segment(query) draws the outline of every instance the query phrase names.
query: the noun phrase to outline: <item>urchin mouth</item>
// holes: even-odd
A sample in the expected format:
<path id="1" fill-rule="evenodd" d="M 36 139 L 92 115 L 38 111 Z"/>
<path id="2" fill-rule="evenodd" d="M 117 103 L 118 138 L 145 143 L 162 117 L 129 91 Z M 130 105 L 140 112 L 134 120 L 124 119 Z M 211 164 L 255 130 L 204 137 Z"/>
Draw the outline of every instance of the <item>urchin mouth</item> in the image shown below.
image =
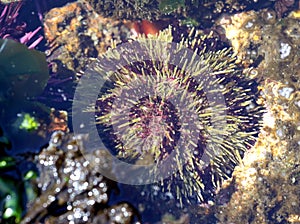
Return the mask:
<path id="1" fill-rule="evenodd" d="M 134 164 L 138 161 L 151 157 L 148 165 L 162 164 L 173 153 L 173 159 L 176 163 L 173 168 L 175 173 L 178 169 L 182 170 L 184 165 L 190 163 L 190 157 L 196 153 L 200 159 L 204 153 L 203 147 L 206 148 L 207 139 L 210 138 L 208 129 L 205 127 L 213 123 L 211 113 L 214 113 L 203 87 L 210 79 L 204 78 L 197 81 L 191 74 L 175 66 L 175 65 L 153 60 L 146 60 L 124 66 L 109 78 L 110 87 L 104 86 L 104 92 L 100 93 L 97 103 L 96 116 L 96 121 L 100 126 L 104 126 L 106 130 L 102 138 L 111 139 L 114 143 L 113 152 L 120 160 Z M 204 77 L 209 76 L 210 69 L 208 67 L 202 75 Z M 218 80 L 217 80 L 212 88 L 218 86 Z M 216 95 L 220 95 L 221 90 L 218 90 Z M 220 107 L 221 115 L 224 108 Z"/>
<path id="2" fill-rule="evenodd" d="M 145 76 L 141 75 L 139 81 L 135 83 L 134 79 L 123 85 L 113 85 L 113 88 L 106 91 L 111 93 L 108 98 L 101 97 L 106 99 L 98 103 L 97 117 L 96 122 L 105 126 L 107 131 L 104 135 L 109 136 L 110 139 L 114 139 L 116 154 L 119 154 L 120 159 L 126 158 L 132 160 L 144 158 L 148 155 L 152 156 L 154 162 L 160 162 L 169 155 L 175 147 L 180 137 L 180 122 L 176 105 L 167 99 L 172 98 L 172 93 L 171 89 L 178 85 L 174 79 L 164 77 L 156 78 L 152 75 L 148 81 Z M 143 94 L 144 90 L 147 94 Z"/>
<path id="3" fill-rule="evenodd" d="M 136 142 L 133 145 L 131 141 L 123 141 L 123 148 L 126 152 L 129 148 L 137 152 L 139 157 L 143 157 L 148 154 L 152 155 L 155 162 L 161 161 L 169 155 L 176 146 L 177 143 L 180 136 L 180 126 L 176 108 L 172 103 L 157 96 L 158 97 L 145 97 L 139 100 L 139 102 L 132 107 L 129 116 L 129 125 L 122 132 L 121 138 L 128 136 L 132 134 Z"/>
<path id="4" fill-rule="evenodd" d="M 132 164 L 153 165 L 152 173 L 172 173 L 182 178 L 185 167 L 197 167 L 201 163 L 203 167 L 208 161 L 200 163 L 205 151 L 210 149 L 207 145 L 207 141 L 210 137 L 207 125 L 212 125 L 211 114 L 212 112 L 205 92 L 201 86 L 206 80 L 199 83 L 191 76 L 173 65 L 168 65 L 161 63 L 148 61 L 143 65 L 148 67 L 144 70 L 141 63 L 132 68 L 135 71 L 128 71 L 128 65 L 125 73 L 115 74 L 112 79 L 114 84 L 103 93 L 100 99 L 97 118 L 100 125 L 104 125 L 107 131 L 100 137 L 111 139 L 114 143 L 113 152 L 119 160 Z M 198 158 L 192 161 L 192 157 Z M 164 163 L 169 164 L 164 167 Z M 209 154 L 213 157 L 213 153 Z"/>

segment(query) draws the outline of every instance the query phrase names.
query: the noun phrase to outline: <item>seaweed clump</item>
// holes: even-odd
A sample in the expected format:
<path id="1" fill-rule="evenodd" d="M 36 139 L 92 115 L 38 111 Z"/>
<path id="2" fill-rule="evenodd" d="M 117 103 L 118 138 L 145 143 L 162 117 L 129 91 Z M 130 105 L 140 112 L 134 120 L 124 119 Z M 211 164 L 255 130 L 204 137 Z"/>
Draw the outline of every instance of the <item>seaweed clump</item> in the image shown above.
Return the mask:
<path id="1" fill-rule="evenodd" d="M 22 215 L 26 209 L 26 203 L 33 200 L 35 198 L 36 194 L 34 190 L 35 188 L 33 182 L 37 175 L 37 171 L 33 163 L 30 163 L 20 158 L 16 158 L 9 156 L 6 152 L 6 150 L 10 150 L 12 148 L 12 144 L 10 140 L 3 131 L 0 126 L 0 215 L 0 223 L 20 223 Z"/>
<path id="2" fill-rule="evenodd" d="M 13 149 L 25 149 L 26 146 L 30 148 L 32 143 L 41 140 L 38 136 L 37 130 L 39 125 L 37 123 L 42 119 L 42 115 L 48 116 L 50 112 L 48 108 L 33 99 L 42 93 L 48 80 L 49 76 L 48 67 L 45 54 L 33 49 L 28 49 L 25 45 L 10 39 L 0 39 L 0 45 L 1 49 L 0 56 L 0 83 L 1 87 L 0 96 L 0 116 L 1 114 L 0 123 L 1 125 L 13 143 Z M 27 129 L 22 126 L 22 123 L 30 120 L 29 117 L 37 121 L 32 123 L 35 127 L 26 125 Z M 32 141 L 28 143 L 28 138 L 32 139 Z M 17 153 L 17 151 L 12 151 L 13 153 Z"/>

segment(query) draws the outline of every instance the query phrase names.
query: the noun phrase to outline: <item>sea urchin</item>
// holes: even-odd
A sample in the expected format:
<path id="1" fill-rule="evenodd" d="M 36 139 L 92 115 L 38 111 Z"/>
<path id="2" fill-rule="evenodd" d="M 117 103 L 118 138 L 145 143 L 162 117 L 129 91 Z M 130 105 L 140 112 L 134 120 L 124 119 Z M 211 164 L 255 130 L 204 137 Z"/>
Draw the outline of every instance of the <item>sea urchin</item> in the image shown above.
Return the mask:
<path id="1" fill-rule="evenodd" d="M 202 36 L 192 30 L 187 38 L 182 38 L 178 44 L 173 42 L 172 28 L 168 28 L 157 35 L 140 36 L 136 41 L 131 41 L 111 49 L 105 55 L 99 59 L 85 75 L 85 83 L 77 88 L 73 107 L 85 97 L 85 105 L 92 103 L 85 111 L 92 112 L 97 125 L 97 129 L 104 144 L 117 159 L 112 171 L 116 181 L 133 184 L 146 184 L 156 182 L 161 183 L 163 190 L 170 192 L 180 201 L 203 201 L 212 195 L 219 184 L 231 174 L 234 168 L 241 160 L 245 151 L 252 146 L 258 133 L 263 110 L 256 102 L 258 94 L 257 84 L 255 80 L 248 77 L 236 63 L 236 59 L 228 49 L 211 52 L 208 45 L 210 36 Z M 73 122 L 74 126 L 84 123 L 82 119 L 78 121 L 79 117 L 73 116 Z M 95 87 L 97 80 L 101 80 L 101 86 Z M 97 87 L 97 99 L 93 98 Z"/>

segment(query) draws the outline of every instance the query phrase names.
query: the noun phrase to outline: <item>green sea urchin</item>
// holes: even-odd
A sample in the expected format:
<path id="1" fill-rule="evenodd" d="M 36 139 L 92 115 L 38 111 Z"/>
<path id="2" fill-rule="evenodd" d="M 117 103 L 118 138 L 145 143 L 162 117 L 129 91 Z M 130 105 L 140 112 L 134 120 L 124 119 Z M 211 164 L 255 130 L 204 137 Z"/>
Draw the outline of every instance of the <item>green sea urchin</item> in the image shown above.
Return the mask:
<path id="1" fill-rule="evenodd" d="M 228 178 L 236 165 L 240 162 L 244 152 L 252 146 L 258 133 L 263 110 L 256 102 L 258 91 L 256 81 L 246 76 L 236 63 L 236 59 L 229 49 L 225 49 L 213 52 L 209 50 L 208 41 L 211 36 L 202 36 L 193 30 L 187 38 L 182 38 L 179 43 L 173 43 L 172 29 L 168 28 L 155 36 L 140 36 L 137 40 L 129 43 L 138 43 L 135 47 L 113 48 L 93 65 L 92 69 L 85 74 L 92 81 L 96 75 L 102 84 L 96 103 L 91 99 L 87 99 L 86 103 L 93 103 L 86 111 L 94 113 L 98 130 L 103 141 L 120 163 L 130 163 L 134 168 L 130 169 L 124 165 L 111 167 L 119 182 L 134 184 L 146 184 L 160 181 L 164 191 L 170 191 L 181 203 L 183 198 L 188 201 L 203 201 L 212 195 L 217 187 L 224 179 Z M 74 102 L 82 101 L 82 97 L 88 97 L 79 85 Z M 89 91 L 93 92 L 95 88 L 95 82 L 89 81 Z M 84 119 L 79 121 L 73 117 L 74 126 L 84 123 Z"/>

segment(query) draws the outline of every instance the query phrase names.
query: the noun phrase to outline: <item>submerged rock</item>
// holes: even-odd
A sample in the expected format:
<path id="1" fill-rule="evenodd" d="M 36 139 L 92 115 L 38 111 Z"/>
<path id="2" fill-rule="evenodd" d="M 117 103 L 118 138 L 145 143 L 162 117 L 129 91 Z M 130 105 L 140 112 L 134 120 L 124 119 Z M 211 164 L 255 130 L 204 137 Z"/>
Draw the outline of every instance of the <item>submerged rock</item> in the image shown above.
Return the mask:
<path id="1" fill-rule="evenodd" d="M 132 223 L 138 215 L 130 204 L 124 202 L 116 205 L 110 206 L 108 204 L 111 192 L 117 190 L 116 184 L 104 177 L 97 168 L 100 164 L 107 163 L 104 150 L 97 150 L 90 154 L 82 155 L 81 150 L 84 150 L 84 141 L 87 136 L 67 134 L 61 131 L 58 131 L 53 133 L 48 145 L 44 147 L 38 156 L 36 156 L 37 163 L 40 173 L 37 183 L 40 191 L 40 195 L 29 207 L 28 212 L 21 223 L 33 223 L 37 222 L 56 223 L 81 223 L 85 222 L 90 223 Z M 89 162 L 93 158 L 94 163 Z M 87 161 L 85 157 L 90 157 Z"/>

